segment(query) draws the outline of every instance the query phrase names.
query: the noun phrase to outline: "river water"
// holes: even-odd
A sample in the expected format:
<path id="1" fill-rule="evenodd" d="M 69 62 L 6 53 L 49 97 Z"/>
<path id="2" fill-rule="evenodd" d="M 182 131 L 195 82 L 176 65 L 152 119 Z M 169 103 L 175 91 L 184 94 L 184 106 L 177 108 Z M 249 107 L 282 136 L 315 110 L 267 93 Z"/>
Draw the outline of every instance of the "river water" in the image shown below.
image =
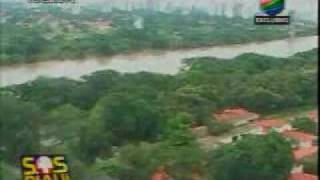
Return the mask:
<path id="1" fill-rule="evenodd" d="M 122 72 L 134 73 L 143 71 L 166 74 L 176 74 L 182 66 L 182 59 L 187 58 L 203 56 L 213 56 L 221 58 L 232 58 L 241 54 L 250 52 L 278 57 L 287 57 L 299 52 L 306 51 L 317 47 L 318 36 L 307 36 L 281 40 L 277 40 L 265 42 L 231 45 L 209 47 L 184 50 L 158 51 L 146 51 L 137 53 L 113 56 L 100 59 L 96 58 L 90 58 L 83 60 L 74 60 L 37 62 L 35 63 L 4 66 L 0 67 L 0 86 L 5 86 L 24 83 L 28 81 L 33 80 L 40 76 L 55 77 L 66 77 L 74 79 L 78 79 L 82 76 L 96 71 L 110 69 Z"/>

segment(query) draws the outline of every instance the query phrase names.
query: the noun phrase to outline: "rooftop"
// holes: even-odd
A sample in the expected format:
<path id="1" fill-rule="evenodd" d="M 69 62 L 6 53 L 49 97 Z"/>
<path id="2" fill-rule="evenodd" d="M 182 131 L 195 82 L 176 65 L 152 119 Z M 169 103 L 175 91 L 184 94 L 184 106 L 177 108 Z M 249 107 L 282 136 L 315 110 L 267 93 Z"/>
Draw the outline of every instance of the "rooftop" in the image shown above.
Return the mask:
<path id="1" fill-rule="evenodd" d="M 309 174 L 301 173 L 295 173 L 291 174 L 288 180 L 317 180 L 318 178 L 317 176 Z"/>
<path id="2" fill-rule="evenodd" d="M 298 148 L 300 149 L 293 150 L 293 155 L 295 160 L 299 160 L 304 158 L 305 157 L 311 156 L 317 153 L 318 149 L 317 147 L 313 146 L 312 147 L 302 148 Z"/>
<path id="3" fill-rule="evenodd" d="M 158 167 L 154 173 L 152 175 L 151 180 L 167 180 L 168 178 L 168 174 L 167 174 L 165 169 L 164 166 L 159 166 L 161 167 Z"/>
<path id="4" fill-rule="evenodd" d="M 263 119 L 265 120 L 260 120 L 255 122 L 256 126 L 267 128 L 280 127 L 285 125 L 289 123 L 288 122 L 284 120 L 278 119 Z"/>
<path id="5" fill-rule="evenodd" d="M 258 116 L 258 114 L 251 112 L 243 108 L 233 108 L 231 109 L 226 109 L 223 111 L 218 113 L 214 113 L 213 115 L 217 121 L 224 122 L 229 121 L 233 121 L 246 119 L 251 118 L 257 118 Z"/>
<path id="6" fill-rule="evenodd" d="M 311 134 L 306 133 L 292 130 L 288 131 L 281 132 L 283 133 L 281 134 L 285 137 L 294 139 L 300 141 L 312 141 L 316 139 L 316 136 L 315 136 Z"/>

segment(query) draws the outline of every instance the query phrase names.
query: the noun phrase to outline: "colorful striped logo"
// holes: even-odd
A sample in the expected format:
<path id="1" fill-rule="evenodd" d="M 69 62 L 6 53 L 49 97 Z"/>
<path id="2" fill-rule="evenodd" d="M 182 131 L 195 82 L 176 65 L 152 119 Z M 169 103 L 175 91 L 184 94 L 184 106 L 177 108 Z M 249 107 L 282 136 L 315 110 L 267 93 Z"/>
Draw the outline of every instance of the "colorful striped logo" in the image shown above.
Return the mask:
<path id="1" fill-rule="evenodd" d="M 283 11 L 285 6 L 285 0 L 260 0 L 260 7 L 263 12 L 271 16 L 275 16 Z"/>

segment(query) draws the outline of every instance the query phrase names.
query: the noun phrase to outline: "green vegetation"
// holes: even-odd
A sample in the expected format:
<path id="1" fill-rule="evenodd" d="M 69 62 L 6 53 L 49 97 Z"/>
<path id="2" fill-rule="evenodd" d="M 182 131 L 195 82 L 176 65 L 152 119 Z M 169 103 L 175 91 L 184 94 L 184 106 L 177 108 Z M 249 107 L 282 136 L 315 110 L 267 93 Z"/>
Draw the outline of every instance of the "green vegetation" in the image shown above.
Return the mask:
<path id="1" fill-rule="evenodd" d="M 98 161 L 97 167 L 112 176 L 125 180 L 134 180 L 149 179 L 154 170 L 160 166 L 164 166 L 168 170 L 170 175 L 175 179 L 182 180 L 190 177 L 192 171 L 195 167 L 199 168 L 203 168 L 202 160 L 204 153 L 197 145 L 193 136 L 191 135 L 186 115 L 182 114 L 173 119 L 170 119 L 170 123 L 160 142 L 151 144 L 149 143 L 140 143 L 136 145 L 128 145 L 121 148 L 117 152 L 119 153 L 114 157 L 107 160 Z"/>
<path id="2" fill-rule="evenodd" d="M 317 123 L 306 117 L 301 117 L 303 118 L 297 118 L 291 121 L 290 122 L 293 127 L 300 131 L 313 134 L 316 135 L 317 135 Z"/>
<path id="3" fill-rule="evenodd" d="M 133 11 L 114 10 L 110 12 L 103 12 L 87 7 L 82 7 L 81 13 L 77 15 L 70 13 L 72 10 L 64 10 L 55 6 L 49 6 L 43 5 L 37 8 L 28 9 L 20 5 L 8 5 L 4 3 L 2 10 L 4 16 L 5 22 L 0 24 L 2 37 L 1 42 L 1 56 L 0 65 L 50 60 L 79 59 L 93 56 L 97 57 L 139 51 L 147 49 L 168 49 L 187 48 L 218 45 L 234 44 L 288 38 L 288 26 L 278 27 L 280 26 L 257 26 L 253 24 L 252 19 L 243 19 L 238 17 L 230 18 L 218 16 L 214 16 L 196 9 L 187 14 L 182 13 L 181 11 L 163 12 L 151 12 L 147 10 L 137 9 Z M 296 36 L 315 35 L 318 26 L 307 22 L 303 25 L 295 24 L 290 25 L 290 29 L 295 29 Z M 141 27 L 136 25 L 139 20 L 143 21 Z"/>
<path id="4" fill-rule="evenodd" d="M 246 179 L 244 174 L 248 173 L 260 180 L 285 179 L 291 166 L 289 145 L 275 134 L 264 137 L 248 137 L 232 145 L 224 146 L 208 154 L 202 150 L 190 130 L 191 124 L 204 125 L 211 124 L 212 133 L 222 133 L 228 129 L 213 119 L 212 113 L 228 107 L 243 107 L 254 112 L 268 114 L 302 106 L 316 106 L 317 85 L 316 70 L 318 48 L 310 51 L 297 54 L 288 58 L 277 58 L 253 54 L 244 54 L 231 60 L 226 60 L 209 57 L 196 58 L 185 60 L 186 68 L 174 76 L 149 73 L 122 74 L 114 71 L 100 71 L 84 77 L 79 81 L 63 78 L 41 78 L 24 84 L 2 88 L 0 92 L 1 98 L 0 112 L 1 116 L 0 123 L 6 138 L 2 139 L 1 155 L 6 163 L 15 166 L 19 156 L 25 153 L 62 153 L 68 156 L 73 176 L 78 180 L 96 179 L 110 177 L 121 180 L 147 180 L 158 166 L 164 166 L 171 178 L 185 180 L 196 174 L 204 178 L 213 176 L 217 176 L 219 180 L 229 179 L 236 175 L 237 179 Z"/>
<path id="5" fill-rule="evenodd" d="M 1 154 L 1 158 L 9 162 L 18 162 L 21 154 L 31 154 L 34 152 L 39 151 L 39 143 L 40 137 L 39 130 L 39 126 L 42 122 L 43 118 L 41 117 L 42 113 L 38 107 L 33 103 L 28 102 L 24 102 L 12 96 L 2 96 L 0 104 L 1 124 L 1 132 L 8 138 L 2 138 L 1 141 L 2 150 Z"/>
<path id="6" fill-rule="evenodd" d="M 211 152 L 209 162 L 210 179 L 215 180 L 242 180 L 255 179 L 266 180 L 270 179 L 281 180 L 286 180 L 293 166 L 293 158 L 291 154 L 291 147 L 289 143 L 278 134 L 270 134 L 265 136 L 254 135 L 246 137 L 234 143 L 223 146 Z"/>
<path id="7" fill-rule="evenodd" d="M 311 174 L 318 175 L 318 155 L 314 155 L 314 156 L 304 158 L 301 163 L 302 163 L 304 168 L 304 172 Z"/>
<path id="8" fill-rule="evenodd" d="M 226 132 L 232 129 L 233 127 L 233 125 L 224 123 L 220 123 L 213 121 L 211 121 L 207 123 L 208 131 L 211 135 L 218 135 L 222 133 Z"/>

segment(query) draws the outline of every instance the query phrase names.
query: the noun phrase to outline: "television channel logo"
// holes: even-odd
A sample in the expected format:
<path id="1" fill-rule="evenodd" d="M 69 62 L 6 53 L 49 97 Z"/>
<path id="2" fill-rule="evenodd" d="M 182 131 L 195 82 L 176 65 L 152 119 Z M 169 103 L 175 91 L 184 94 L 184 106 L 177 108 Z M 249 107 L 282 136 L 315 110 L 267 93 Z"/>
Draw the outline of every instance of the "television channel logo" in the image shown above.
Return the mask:
<path id="1" fill-rule="evenodd" d="M 282 16 L 278 15 L 281 14 L 285 9 L 285 0 L 260 0 L 260 11 L 255 17 L 255 24 L 260 25 L 286 25 L 290 24 L 290 20 L 289 16 Z"/>

